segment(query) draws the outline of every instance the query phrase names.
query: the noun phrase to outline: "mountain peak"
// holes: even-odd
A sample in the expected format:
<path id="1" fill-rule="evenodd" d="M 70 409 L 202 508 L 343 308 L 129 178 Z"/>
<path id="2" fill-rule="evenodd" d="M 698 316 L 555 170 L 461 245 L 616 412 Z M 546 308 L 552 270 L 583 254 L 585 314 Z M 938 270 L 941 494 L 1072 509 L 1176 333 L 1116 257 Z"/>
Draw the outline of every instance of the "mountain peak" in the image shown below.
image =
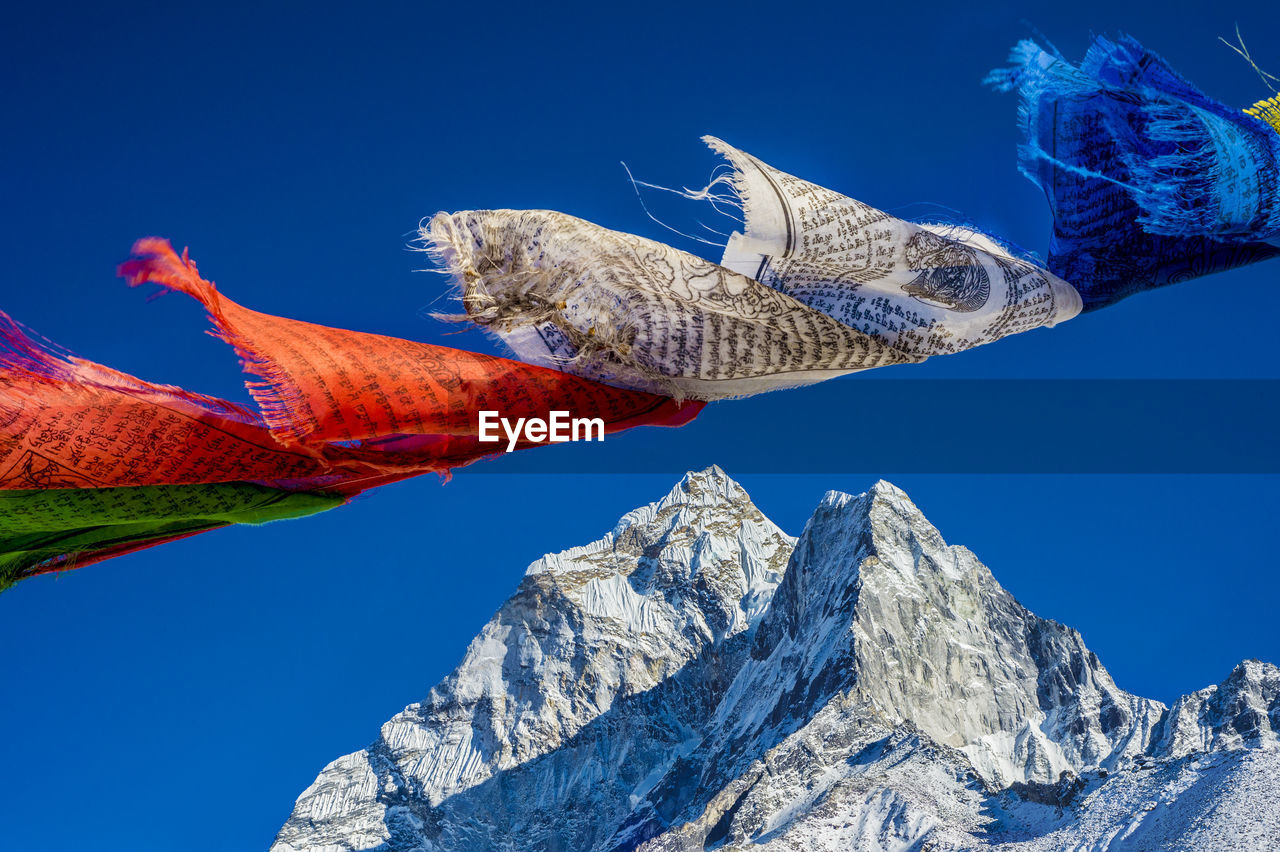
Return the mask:
<path id="1" fill-rule="evenodd" d="M 713 463 L 707 467 L 696 471 L 689 471 L 682 477 L 682 481 L 693 479 L 715 479 L 730 480 L 731 478 L 719 465 Z"/>
<path id="2" fill-rule="evenodd" d="M 910 500 L 906 493 L 900 488 L 894 484 L 884 479 L 878 479 L 867 492 L 874 496 L 882 496 L 888 498 Z"/>
<path id="3" fill-rule="evenodd" d="M 760 719 L 805 718 L 805 706 L 823 707 L 835 694 L 846 694 L 874 710 L 877 717 L 911 725 L 939 744 L 963 752 L 986 784 L 996 789 L 1017 782 L 1054 782 L 1061 772 L 1116 765 L 1141 752 L 1147 731 L 1157 722 L 1164 706 L 1122 692 L 1075 631 L 1029 613 L 1004 589 L 969 549 L 949 545 L 901 489 L 882 481 L 860 496 L 829 492 L 807 524 L 753 645 L 752 662 L 741 676 L 758 679 L 730 691 L 755 705 L 773 690 L 774 710 L 744 718 L 752 728 L 735 730 L 737 738 L 768 736 Z M 784 660 L 795 660 L 785 690 L 772 680 Z"/>
<path id="4" fill-rule="evenodd" d="M 1239 662 L 1233 670 L 1229 680 L 1238 678 L 1245 681 L 1261 685 L 1265 684 L 1274 688 L 1280 684 L 1280 668 L 1273 664 L 1267 663 L 1254 658 L 1250 658 Z"/>
<path id="5" fill-rule="evenodd" d="M 749 501 L 749 497 L 741 485 L 717 465 L 712 465 L 702 470 L 687 472 L 657 505 L 659 510 L 680 505 L 703 508 L 713 507 L 726 502 Z"/>
<path id="6" fill-rule="evenodd" d="M 1246 799 L 1280 794 L 1280 668 L 1252 660 L 1241 662 L 1224 682 L 1179 699 L 1172 710 L 1120 690 L 1076 631 L 1026 611 L 967 548 L 949 545 L 902 490 L 882 480 L 861 494 L 827 493 L 796 540 L 779 531 L 724 471 L 715 466 L 685 475 L 665 497 L 628 513 L 600 540 L 541 558 L 472 643 L 459 667 L 422 701 L 388 721 L 371 747 L 332 763 L 298 800 L 273 852 L 327 849 L 439 850 L 520 848 L 662 852 L 710 848 L 986 848 L 1033 838 L 1027 850 L 1064 849 L 1085 834 L 1092 849 L 1123 835 L 1143 848 L 1171 846 L 1146 830 L 1186 839 L 1196 830 L 1213 841 L 1172 844 L 1178 848 L 1220 848 L 1219 838 L 1241 836 L 1232 849 L 1270 848 Z M 1239 794 L 1240 806 L 1174 816 L 1166 805 L 1193 788 L 1196 777 Z M 1183 757 L 1201 751 L 1231 752 L 1210 760 Z"/>
<path id="7" fill-rule="evenodd" d="M 604 774 L 621 773 L 627 784 L 608 791 L 612 809 L 630 807 L 629 792 L 662 772 L 701 719 L 712 713 L 718 694 L 712 686 L 729 681 L 745 656 L 752 629 L 768 606 L 795 542 L 759 511 L 739 485 L 717 467 L 686 475 L 665 498 L 627 513 L 609 533 L 595 542 L 544 556 L 530 566 L 519 588 L 471 643 L 459 667 L 418 704 L 411 705 L 383 726 L 380 739 L 367 749 L 331 765 L 297 802 L 295 816 L 278 837 L 275 850 L 311 849 L 319 836 L 332 848 L 403 848 L 391 841 L 401 835 L 416 837 L 447 808 L 454 808 L 462 821 L 471 806 L 493 815 L 501 810 L 490 797 L 536 802 L 544 813 L 559 813 L 562 798 L 590 799 Z M 424 848 L 502 848 L 500 826 L 476 829 L 496 831 L 496 836 L 469 835 L 467 841 Z M 553 767 L 554 783 L 523 767 L 541 764 Z M 614 730 L 630 731 L 643 742 L 612 736 Z M 609 826 L 579 826 L 586 834 Z"/>
<path id="8" fill-rule="evenodd" d="M 864 492 L 855 495 L 835 490 L 826 491 L 814 516 L 824 511 L 840 511 L 856 515 L 869 513 L 876 504 L 885 504 L 903 515 L 923 516 L 906 492 L 887 480 L 880 479 Z"/>
<path id="9" fill-rule="evenodd" d="M 1176 700 L 1153 738 L 1151 753 L 1158 757 L 1181 757 L 1193 753 L 1254 747 L 1275 748 L 1280 743 L 1280 669 L 1274 665 L 1251 659 L 1240 662 L 1223 682 L 1183 696 Z"/>

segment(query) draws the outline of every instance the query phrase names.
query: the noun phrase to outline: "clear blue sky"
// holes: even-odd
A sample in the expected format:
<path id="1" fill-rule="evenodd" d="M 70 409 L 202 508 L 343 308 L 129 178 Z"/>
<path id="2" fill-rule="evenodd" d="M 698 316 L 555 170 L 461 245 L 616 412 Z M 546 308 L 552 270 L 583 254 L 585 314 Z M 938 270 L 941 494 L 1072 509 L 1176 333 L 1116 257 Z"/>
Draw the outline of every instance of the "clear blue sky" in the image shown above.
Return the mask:
<path id="1" fill-rule="evenodd" d="M 1279 67 L 1280 9 L 1268 2 L 1182 4 L 1109 2 L 942 4 L 667 4 L 338 6 L 136 4 L 128 13 L 77 3 L 7 10 L 3 32 L 3 310 L 81 354 L 150 379 L 244 400 L 234 355 L 207 335 L 197 305 L 176 295 L 150 303 L 112 277 L 135 237 L 156 234 L 190 246 L 202 269 L 243 304 L 296 318 L 491 351 L 479 334 L 452 335 L 420 314 L 442 294 L 442 284 L 405 245 L 420 218 L 443 208 L 546 207 L 666 240 L 637 205 L 619 160 L 645 181 L 699 185 L 716 162 L 697 140 L 710 132 L 781 167 L 888 209 L 921 216 L 912 203 L 941 203 L 1031 249 L 1044 250 L 1049 220 L 1041 196 L 1014 168 L 1015 103 L 978 85 L 1031 23 L 1076 58 L 1092 33 L 1132 32 L 1214 96 L 1243 106 L 1267 94 L 1251 71 L 1215 39 L 1239 23 L 1263 66 Z M 382 722 L 436 683 L 538 555 L 597 538 L 626 510 L 665 494 L 679 473 L 588 475 L 501 474 L 507 459 L 443 485 L 427 478 L 383 489 L 318 519 L 211 534 L 74 573 L 25 583 L 1 596 L 0 849 L 239 850 L 265 848 L 300 792 L 327 761 L 368 744 Z M 1273 539 L 1280 481 L 1268 475 L 998 475 L 903 472 L 870 456 L 865 469 L 793 476 L 730 469 L 774 519 L 795 534 L 825 489 L 862 490 L 881 475 L 905 488 L 951 542 L 969 545 L 1032 610 L 1078 627 L 1124 688 L 1165 700 L 1221 679 L 1246 655 L 1280 662 L 1273 607 L 1280 590 Z M 908 369 L 911 378 L 1280 378 L 1270 320 L 1280 308 L 1280 262 L 1150 293 L 1062 326 Z M 615 447 L 681 447 L 681 467 L 714 463 L 786 415 L 803 441 L 816 418 L 850 425 L 850 441 L 875 442 L 877 425 L 859 390 L 872 376 L 846 378 L 815 395 L 781 393 L 714 407 L 682 433 L 619 436 Z M 1099 412 L 1099 429 L 1124 434 L 1153 428 L 1137 414 Z M 596 453 L 605 468 L 609 449 L 579 444 L 545 453 Z M 1222 422 L 1221 443 L 1241 444 L 1235 422 Z M 699 212 L 664 206 L 673 221 Z"/>

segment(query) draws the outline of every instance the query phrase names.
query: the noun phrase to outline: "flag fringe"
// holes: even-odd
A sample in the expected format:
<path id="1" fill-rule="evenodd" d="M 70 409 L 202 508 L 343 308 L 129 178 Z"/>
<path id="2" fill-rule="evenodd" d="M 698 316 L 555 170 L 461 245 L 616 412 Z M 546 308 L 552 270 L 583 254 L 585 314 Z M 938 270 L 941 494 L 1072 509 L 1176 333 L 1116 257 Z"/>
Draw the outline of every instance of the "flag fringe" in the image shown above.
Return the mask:
<path id="1" fill-rule="evenodd" d="M 308 409 L 305 396 L 292 379 L 273 359 L 236 330 L 235 325 L 228 317 L 215 283 L 200 276 L 196 263 L 190 258 L 186 248 L 180 256 L 164 238 L 149 237 L 135 241 L 132 258 L 119 266 L 119 274 L 132 288 L 149 282 L 188 295 L 202 304 L 214 329 L 208 333 L 233 347 L 246 373 L 257 377 L 263 381 L 246 381 L 245 385 L 260 411 L 262 422 L 282 445 L 302 450 L 312 430 L 311 419 L 304 414 Z"/>
<path id="2" fill-rule="evenodd" d="M 1280 134 L 1280 95 L 1254 103 L 1253 107 L 1245 108 L 1244 112 L 1269 124 L 1276 132 Z"/>

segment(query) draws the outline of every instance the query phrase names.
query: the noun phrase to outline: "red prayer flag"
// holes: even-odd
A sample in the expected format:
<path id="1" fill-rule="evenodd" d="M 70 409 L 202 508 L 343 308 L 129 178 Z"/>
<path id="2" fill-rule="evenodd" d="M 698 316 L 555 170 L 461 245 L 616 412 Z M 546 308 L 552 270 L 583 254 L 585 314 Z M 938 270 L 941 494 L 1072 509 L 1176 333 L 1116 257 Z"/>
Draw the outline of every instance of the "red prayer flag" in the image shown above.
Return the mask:
<path id="1" fill-rule="evenodd" d="M 549 418 L 551 411 L 567 410 L 575 417 L 602 419 L 607 433 L 645 424 L 679 426 L 696 417 L 703 404 L 620 389 L 552 370 L 496 357 L 265 315 L 237 305 L 200 277 L 194 263 L 161 239 L 146 239 L 135 245 L 135 257 L 120 268 L 131 285 L 152 282 L 193 295 L 207 307 L 221 337 L 236 347 L 249 371 L 263 379 L 248 385 L 264 416 L 226 401 L 152 383 L 34 343 L 12 320 L 0 312 L 0 489 L 71 488 L 248 481 L 293 491 L 327 491 L 350 496 L 367 488 L 430 471 L 441 473 L 502 451 L 503 446 L 478 441 L 478 411 L 497 410 L 505 417 Z M 537 445 L 521 440 L 519 449 Z"/>
<path id="2" fill-rule="evenodd" d="M 202 279 L 186 252 L 178 256 L 166 240 L 151 238 L 135 243 L 135 258 L 122 265 L 120 272 L 134 286 L 148 281 L 189 294 L 205 305 L 220 337 L 235 347 L 249 372 L 263 379 L 248 385 L 271 430 L 286 444 L 360 440 L 395 435 L 476 436 L 478 411 L 494 410 L 509 418 L 547 418 L 552 410 L 567 410 L 575 417 L 602 418 L 608 432 L 640 425 L 684 425 L 702 408 L 696 403 L 679 404 L 665 397 L 616 388 L 555 370 L 497 357 L 384 336 L 334 328 L 263 314 L 243 307 L 220 294 L 213 283 Z"/>

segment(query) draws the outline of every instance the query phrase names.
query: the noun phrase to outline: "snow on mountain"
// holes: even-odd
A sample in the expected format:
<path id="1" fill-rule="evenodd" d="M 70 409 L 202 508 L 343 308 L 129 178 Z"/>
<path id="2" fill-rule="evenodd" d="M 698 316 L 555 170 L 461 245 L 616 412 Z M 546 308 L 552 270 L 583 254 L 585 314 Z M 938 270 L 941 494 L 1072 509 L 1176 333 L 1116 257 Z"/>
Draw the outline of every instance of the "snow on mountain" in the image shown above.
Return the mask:
<path id="1" fill-rule="evenodd" d="M 1280 728 L 1280 668 L 1255 660 L 1246 660 L 1238 665 L 1224 682 L 1181 697 L 1174 704 L 1157 733 L 1152 753 L 1162 757 L 1181 757 L 1192 753 L 1261 746 L 1275 742 Z"/>
<path id="2" fill-rule="evenodd" d="M 901 490 L 883 481 L 861 496 L 828 493 L 796 541 L 761 515 L 740 486 L 715 467 L 687 475 L 664 499 L 628 514 L 601 540 L 535 561 L 518 590 L 474 639 L 457 671 L 388 723 L 372 747 L 332 762 L 300 797 L 271 852 L 502 850 L 646 850 L 1137 849 L 1280 849 L 1280 669 L 1257 661 L 1242 662 L 1223 684 L 1182 697 L 1171 708 L 1120 690 L 1076 631 L 1026 611 L 966 548 L 948 545 Z"/>
<path id="3" fill-rule="evenodd" d="M 383 726 L 380 739 L 369 748 L 331 763 L 301 797 L 273 850 L 529 848 L 534 838 L 546 848 L 587 848 L 652 785 L 714 707 L 720 688 L 738 670 L 751 630 L 766 610 L 795 542 L 758 511 L 738 484 L 714 468 L 686 476 L 664 499 L 629 513 L 602 540 L 541 558 L 530 566 L 520 587 L 472 642 L 460 666 L 421 702 L 410 706 Z M 517 830 L 525 840 L 508 839 Z"/>

